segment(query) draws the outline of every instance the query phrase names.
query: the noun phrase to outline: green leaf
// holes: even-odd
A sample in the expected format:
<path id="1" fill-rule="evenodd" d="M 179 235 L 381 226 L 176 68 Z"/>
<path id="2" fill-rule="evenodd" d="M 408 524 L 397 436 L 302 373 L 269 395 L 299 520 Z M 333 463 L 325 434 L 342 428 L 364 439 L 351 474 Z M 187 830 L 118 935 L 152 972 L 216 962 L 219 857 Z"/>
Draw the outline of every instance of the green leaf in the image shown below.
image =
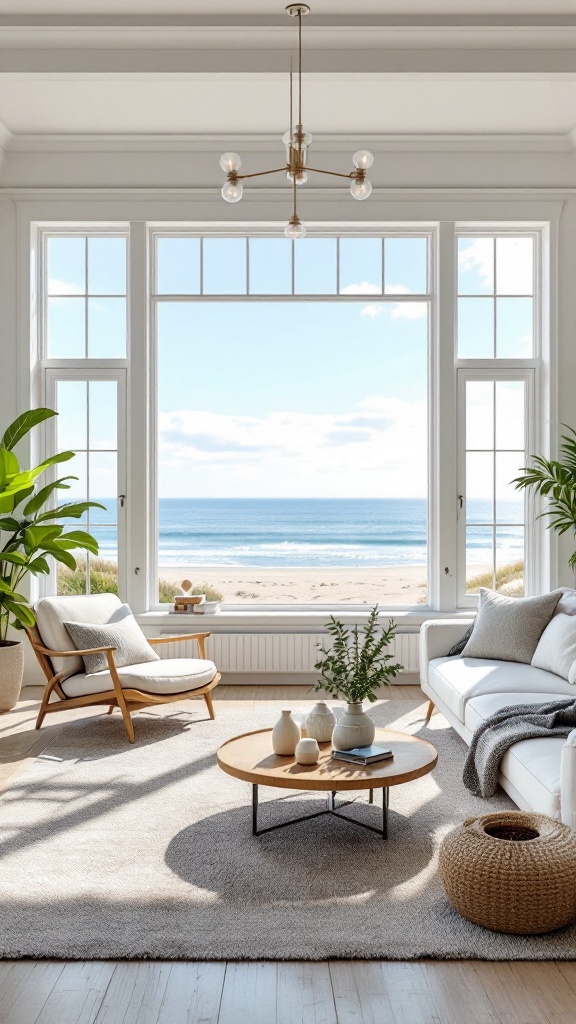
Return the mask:
<path id="1" fill-rule="evenodd" d="M 74 476 L 67 476 L 47 485 L 40 489 L 26 505 L 22 513 L 26 516 L 31 516 L 40 510 L 56 489 L 69 489 L 68 484 L 64 481 L 71 480 L 77 480 L 78 478 Z"/>
<path id="2" fill-rule="evenodd" d="M 102 505 L 101 503 L 89 501 L 83 502 L 76 502 L 65 504 L 47 512 L 42 514 L 36 518 L 36 522 L 39 523 L 50 519 L 63 518 L 74 518 L 79 520 L 89 508 L 97 508 L 106 510 L 106 506 Z"/>
<path id="3" fill-rule="evenodd" d="M 23 566 L 27 565 L 27 559 L 17 549 L 12 551 L 0 551 L 0 562 L 7 562 L 18 565 Z"/>
<path id="4" fill-rule="evenodd" d="M 56 415 L 56 412 L 47 408 L 39 408 L 39 409 L 27 411 L 15 419 L 5 432 L 1 442 L 5 449 L 12 449 L 18 441 L 28 433 L 33 427 L 46 420 Z"/>
<path id="5" fill-rule="evenodd" d="M 11 532 L 16 532 L 20 529 L 20 525 L 19 521 L 13 518 L 6 517 L 1 519 L 0 520 L 0 531 Z"/>
<path id="6" fill-rule="evenodd" d="M 39 556 L 28 563 L 28 570 L 34 574 L 41 573 L 45 574 L 49 574 L 50 570 L 48 563 L 43 556 Z"/>
<path id="7" fill-rule="evenodd" d="M 3 581 L 5 580 L 0 579 L 0 594 L 12 594 L 12 589 L 8 584 Z"/>
<path id="8" fill-rule="evenodd" d="M 47 542 L 51 541 L 63 532 L 63 526 L 41 526 L 35 525 L 27 528 L 24 532 L 24 545 L 29 554 L 41 547 L 45 546 Z"/>
<path id="9" fill-rule="evenodd" d="M 48 541 L 43 544 L 43 546 L 46 552 L 52 555 L 55 559 L 73 570 L 76 568 L 76 560 L 69 552 L 58 547 L 56 543 Z"/>
<path id="10" fill-rule="evenodd" d="M 33 483 L 24 486 L 20 483 L 16 486 L 9 485 L 0 495 L 0 515 L 13 512 L 16 507 L 27 497 L 33 492 L 34 488 Z"/>
<path id="11" fill-rule="evenodd" d="M 20 472 L 20 467 L 16 456 L 10 451 L 0 448 L 0 488 L 4 489 L 7 483 Z"/>
<path id="12" fill-rule="evenodd" d="M 50 466 L 66 462 L 75 457 L 75 452 L 71 451 L 66 451 L 50 457 L 29 472 L 33 480 L 43 473 Z"/>
<path id="13" fill-rule="evenodd" d="M 26 605 L 13 604 L 9 601 L 6 601 L 5 606 L 10 610 L 16 621 L 14 624 L 18 629 L 18 622 L 23 626 L 32 627 L 36 621 L 34 613 L 30 607 Z"/>
<path id="14" fill-rule="evenodd" d="M 59 542 L 63 541 L 72 542 L 72 547 L 78 547 L 86 549 L 95 555 L 97 555 L 99 550 L 98 542 L 88 533 L 84 531 L 73 531 L 63 535 Z"/>

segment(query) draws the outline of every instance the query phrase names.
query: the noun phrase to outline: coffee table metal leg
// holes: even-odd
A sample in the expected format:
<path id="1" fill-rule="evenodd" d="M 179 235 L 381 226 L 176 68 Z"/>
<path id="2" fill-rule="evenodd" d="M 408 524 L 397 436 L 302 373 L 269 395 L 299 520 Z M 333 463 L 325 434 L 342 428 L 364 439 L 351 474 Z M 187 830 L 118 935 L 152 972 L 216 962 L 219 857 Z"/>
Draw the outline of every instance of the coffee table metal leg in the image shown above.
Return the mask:
<path id="1" fill-rule="evenodd" d="M 388 818 L 389 796 L 389 787 L 383 787 L 383 808 L 382 831 L 382 839 L 385 840 L 388 838 Z"/>
<path id="2" fill-rule="evenodd" d="M 252 788 L 252 831 L 253 835 L 258 835 L 257 821 L 258 815 L 258 785 L 253 783 Z"/>
<path id="3" fill-rule="evenodd" d="M 374 790 L 372 789 L 370 789 L 369 794 L 369 803 L 372 804 L 373 804 L 374 800 Z"/>

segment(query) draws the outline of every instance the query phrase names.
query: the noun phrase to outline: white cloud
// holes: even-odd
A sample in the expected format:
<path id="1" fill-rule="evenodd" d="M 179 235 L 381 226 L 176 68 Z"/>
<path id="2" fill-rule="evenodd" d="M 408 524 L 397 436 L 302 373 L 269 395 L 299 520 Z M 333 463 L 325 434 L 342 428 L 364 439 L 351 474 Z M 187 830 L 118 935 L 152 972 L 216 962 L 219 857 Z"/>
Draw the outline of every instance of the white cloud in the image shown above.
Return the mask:
<path id="1" fill-rule="evenodd" d="M 48 295 L 83 295 L 84 293 L 82 289 L 77 285 L 73 283 L 63 281 L 58 279 L 50 278 L 48 282 Z"/>
<path id="2" fill-rule="evenodd" d="M 424 318 L 427 314 L 427 303 L 423 302 L 416 302 L 412 303 L 403 303 L 395 304 L 392 308 L 392 319 L 409 319 L 409 320 Z M 411 294 L 409 288 L 403 285 L 387 285 L 386 289 L 388 294 L 393 294 L 406 295 Z"/>
<path id="3" fill-rule="evenodd" d="M 499 237 L 496 242 L 497 293 L 507 295 L 529 295 L 532 290 L 533 260 L 533 243 L 530 237 Z M 459 269 L 464 273 L 474 273 L 479 280 L 480 288 L 486 292 L 494 292 L 494 249 L 493 240 L 489 237 L 482 237 L 469 240 L 469 244 L 460 246 L 458 261 Z"/>
<path id="4" fill-rule="evenodd" d="M 160 415 L 160 452 L 161 494 L 165 496 L 324 497 L 364 496 L 369 497 L 413 497 L 425 495 L 426 488 L 426 403 L 377 397 L 364 402 L 345 414 L 314 414 L 284 411 L 261 416 L 243 416 L 184 410 Z"/>
<path id="5" fill-rule="evenodd" d="M 363 282 L 350 284 L 341 289 L 341 294 L 355 295 L 382 294 L 382 290 L 381 286 L 365 281 Z"/>
<path id="6" fill-rule="evenodd" d="M 383 304 L 379 305 L 373 304 L 362 307 L 360 314 L 362 316 L 370 316 L 372 319 L 382 314 L 384 308 Z"/>

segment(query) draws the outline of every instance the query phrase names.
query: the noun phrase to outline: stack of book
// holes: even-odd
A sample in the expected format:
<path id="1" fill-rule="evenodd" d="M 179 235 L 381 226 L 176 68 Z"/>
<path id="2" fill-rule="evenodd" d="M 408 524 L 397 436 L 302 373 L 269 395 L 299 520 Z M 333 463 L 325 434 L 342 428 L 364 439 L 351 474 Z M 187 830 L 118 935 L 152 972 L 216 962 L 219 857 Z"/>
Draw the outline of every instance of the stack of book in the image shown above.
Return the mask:
<path id="1" fill-rule="evenodd" d="M 377 745 L 370 745 L 372 746 L 360 747 L 345 751 L 333 750 L 332 755 L 333 759 L 344 761 L 360 765 L 367 766 L 393 757 L 393 753 L 391 749 L 381 747 Z"/>

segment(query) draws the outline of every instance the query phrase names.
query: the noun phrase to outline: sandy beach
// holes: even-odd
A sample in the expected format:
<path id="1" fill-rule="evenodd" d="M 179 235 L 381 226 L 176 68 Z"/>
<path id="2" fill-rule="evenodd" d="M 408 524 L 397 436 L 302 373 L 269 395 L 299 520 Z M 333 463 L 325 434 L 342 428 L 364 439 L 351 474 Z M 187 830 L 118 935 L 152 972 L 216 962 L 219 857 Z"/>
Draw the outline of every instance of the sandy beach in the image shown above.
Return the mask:
<path id="1" fill-rule="evenodd" d="M 185 568 L 171 566 L 159 568 L 159 577 L 179 584 L 187 577 L 201 593 L 206 583 L 222 592 L 224 602 L 235 603 L 252 602 L 294 604 L 312 602 L 320 604 L 348 603 L 373 605 L 377 602 L 388 605 L 426 604 L 426 566 L 396 566 L 383 568 L 267 568 L 194 566 Z"/>

